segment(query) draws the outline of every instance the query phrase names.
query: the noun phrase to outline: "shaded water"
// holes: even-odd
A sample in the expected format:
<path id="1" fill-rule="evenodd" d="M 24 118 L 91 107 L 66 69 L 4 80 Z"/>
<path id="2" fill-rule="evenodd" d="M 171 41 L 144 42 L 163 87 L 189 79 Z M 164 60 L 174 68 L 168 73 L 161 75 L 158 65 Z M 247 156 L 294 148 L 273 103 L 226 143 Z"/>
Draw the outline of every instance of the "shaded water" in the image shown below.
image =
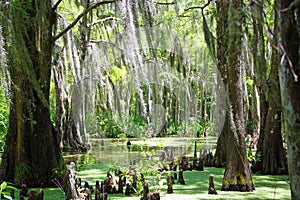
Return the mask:
<path id="1" fill-rule="evenodd" d="M 128 150 L 126 139 L 91 139 L 91 148 L 89 151 L 89 155 L 92 155 L 95 160 L 95 162 L 104 164 L 110 166 L 116 166 L 127 167 L 133 164 L 141 165 L 148 160 L 153 161 L 160 161 L 164 160 L 167 161 L 178 158 L 182 156 L 193 157 L 194 153 L 194 145 L 197 140 L 197 157 L 201 156 L 200 155 L 200 151 L 204 152 L 207 151 L 215 151 L 217 137 L 207 137 L 206 139 L 194 138 L 183 138 L 178 137 L 174 138 L 161 138 L 139 139 L 130 139 L 131 144 Z"/>

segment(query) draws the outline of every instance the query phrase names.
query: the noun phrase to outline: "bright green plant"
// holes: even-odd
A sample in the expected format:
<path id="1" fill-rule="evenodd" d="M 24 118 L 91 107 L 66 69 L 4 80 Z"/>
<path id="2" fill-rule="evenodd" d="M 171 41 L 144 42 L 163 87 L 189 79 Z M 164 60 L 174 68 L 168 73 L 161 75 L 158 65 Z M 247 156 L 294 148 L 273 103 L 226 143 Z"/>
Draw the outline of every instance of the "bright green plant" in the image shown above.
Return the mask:
<path id="1" fill-rule="evenodd" d="M 5 97 L 4 92 L 3 93 L 1 86 L 0 88 L 0 152 L 3 152 L 4 150 L 5 140 L 8 127 L 9 119 L 9 105 Z"/>
<path id="2" fill-rule="evenodd" d="M 253 153 L 251 149 L 246 150 L 249 152 L 247 152 L 248 154 L 248 159 L 251 166 L 254 166 L 257 162 L 261 161 L 261 158 L 262 156 L 260 152 Z"/>
<path id="3" fill-rule="evenodd" d="M 81 159 L 76 160 L 75 163 L 75 167 L 76 171 L 81 171 L 86 170 L 87 167 L 91 164 L 95 164 L 96 162 L 96 157 L 91 154 L 84 154 L 79 158 Z"/>
<path id="4" fill-rule="evenodd" d="M 9 191 L 14 190 L 16 190 L 17 192 L 18 189 L 14 187 L 13 187 L 11 183 L 7 182 L 5 182 L 5 181 L 1 183 L 0 188 L 0 199 L 7 199 L 12 200 L 13 198 L 12 199 L 11 195 Z"/>
<path id="5" fill-rule="evenodd" d="M 111 114 L 100 113 L 97 117 L 99 125 L 100 128 L 102 133 L 107 137 L 110 138 L 112 138 L 119 137 L 117 136 L 124 133 L 119 125 L 113 118 Z"/>

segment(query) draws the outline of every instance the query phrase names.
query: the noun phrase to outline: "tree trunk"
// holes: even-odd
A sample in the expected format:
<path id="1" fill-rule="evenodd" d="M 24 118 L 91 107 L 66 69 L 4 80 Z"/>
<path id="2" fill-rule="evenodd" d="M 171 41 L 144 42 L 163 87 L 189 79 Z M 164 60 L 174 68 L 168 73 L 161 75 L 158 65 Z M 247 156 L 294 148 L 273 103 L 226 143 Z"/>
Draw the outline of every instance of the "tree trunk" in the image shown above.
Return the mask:
<path id="1" fill-rule="evenodd" d="M 228 48 L 224 45 L 228 39 L 228 14 L 229 2 L 227 1 L 216 1 L 217 15 L 217 26 L 216 30 L 217 38 L 217 66 L 219 71 L 221 75 L 221 78 L 226 89 L 227 91 L 227 62 Z M 227 133 L 229 129 L 228 124 L 228 114 L 226 114 L 225 119 L 224 125 L 220 134 L 218 138 L 216 151 L 214 157 L 214 165 L 219 166 L 217 167 L 222 167 L 225 165 L 226 159 L 226 140 L 225 140 Z"/>
<path id="2" fill-rule="evenodd" d="M 58 132 L 58 137 L 60 149 L 63 149 L 63 136 L 66 131 L 67 125 L 66 127 L 68 115 L 68 99 L 65 91 L 63 85 L 64 87 L 64 80 L 62 70 L 63 66 L 60 64 L 59 57 L 59 53 L 57 53 L 56 58 L 55 65 L 53 69 L 54 74 L 55 94 L 55 102 L 56 108 L 55 106 L 56 112 L 56 129 Z"/>
<path id="3" fill-rule="evenodd" d="M 62 156 L 60 151 L 56 133 L 50 120 L 49 103 L 49 97 L 51 70 L 51 63 L 52 51 L 54 44 L 52 37 L 52 31 L 55 20 L 55 14 L 52 9 L 50 1 L 34 1 L 24 4 L 17 2 L 14 4 L 10 4 L 4 9 L 10 22 L 4 22 L 5 34 L 6 41 L 12 42 L 6 48 L 10 68 L 11 82 L 11 91 L 12 97 L 11 102 L 9 124 L 5 147 L 0 170 L 0 177 L 1 181 L 6 180 L 10 181 L 13 180 L 18 186 L 25 182 L 29 187 L 38 186 L 42 183 L 49 186 L 53 168 L 58 168 L 65 167 Z M 13 8 L 16 5 L 19 9 Z"/>
<path id="4" fill-rule="evenodd" d="M 63 56 L 58 51 L 53 69 L 54 73 L 54 79 L 56 96 L 56 127 L 55 127 L 58 132 L 58 138 L 60 149 L 64 151 L 75 152 L 81 151 L 82 152 L 86 152 L 86 147 L 82 144 L 80 136 L 75 125 L 72 109 L 68 95 L 69 95 L 66 88 L 67 82 L 66 84 L 63 69 L 67 70 L 69 68 L 61 63 L 66 63 L 61 60 Z"/>
<path id="5" fill-rule="evenodd" d="M 287 142 L 288 162 L 291 193 L 292 199 L 295 200 L 300 198 L 300 172 L 299 168 L 300 152 L 300 106 L 299 102 L 300 96 L 300 84 L 298 77 L 300 69 L 299 60 L 299 46 L 300 42 L 299 27 L 300 20 L 299 11 L 300 7 L 298 1 L 288 0 L 280 0 L 280 8 L 279 12 L 281 12 L 280 26 L 281 42 L 283 54 L 280 71 L 280 81 L 282 101 L 285 126 L 285 130 L 287 137 Z"/>
<path id="6" fill-rule="evenodd" d="M 69 65 L 74 65 L 75 55 L 77 52 L 72 49 L 72 46 L 75 45 L 73 41 L 73 36 L 71 32 L 69 32 L 64 35 L 64 44 L 66 48 L 60 47 L 57 41 L 56 46 L 56 52 L 54 62 L 54 69 L 53 67 L 56 98 L 56 129 L 59 134 L 58 138 L 59 138 L 60 147 L 63 151 L 82 152 L 86 152 L 86 148 L 83 143 L 80 135 L 80 131 L 83 123 L 84 123 L 84 119 L 80 118 L 82 113 L 76 112 L 76 115 L 81 115 L 76 118 L 77 121 L 82 120 L 81 122 L 76 125 L 74 114 L 74 110 L 75 111 L 81 110 L 83 106 L 82 104 L 78 105 L 76 103 L 78 102 L 82 102 L 82 93 L 78 88 L 82 86 L 81 83 L 76 83 L 80 86 L 72 88 L 74 90 L 70 90 L 71 87 L 67 81 L 68 77 L 68 73 L 70 69 Z M 77 76 L 73 79 L 78 80 L 80 76 L 79 71 L 76 75 L 73 69 L 73 76 Z M 65 21 L 62 21 L 60 29 L 65 29 L 66 25 Z M 73 109 L 73 107 L 78 107 L 81 109 Z M 72 92 L 73 92 L 73 96 L 71 98 L 71 94 Z M 71 103 L 74 99 L 75 103 Z M 84 134 L 84 131 L 81 132 Z"/>
<path id="7" fill-rule="evenodd" d="M 254 130 L 252 134 L 252 138 L 251 145 L 252 147 L 256 147 L 258 142 L 259 135 L 263 134 L 264 130 L 265 120 L 268 106 L 267 105 L 267 101 L 266 97 L 267 91 L 266 79 L 267 75 L 267 70 L 265 54 L 265 42 L 264 37 L 265 37 L 263 29 L 264 29 L 263 4 L 260 0 L 251 5 L 251 9 L 253 25 L 253 31 L 252 48 L 253 62 L 254 66 L 253 67 L 253 71 L 252 75 L 254 80 L 253 90 L 253 106 Z"/>
<path id="8" fill-rule="evenodd" d="M 269 75 L 268 86 L 268 98 L 267 115 L 265 120 L 264 131 L 260 133 L 259 143 L 257 151 L 257 157 L 260 156 L 261 158 L 255 165 L 253 170 L 265 174 L 287 174 L 287 161 L 285 149 L 283 148 L 283 144 L 281 130 L 281 100 L 280 93 L 279 78 L 278 71 L 280 63 L 279 53 L 276 47 L 278 46 L 278 24 L 277 26 L 278 19 L 278 15 L 276 9 L 277 1 L 275 1 L 274 9 L 275 11 L 275 21 L 274 25 L 272 46 L 276 48 L 272 48 L 271 66 L 271 70 Z"/>
<path id="9" fill-rule="evenodd" d="M 214 166 L 219 167 L 225 167 L 226 161 L 226 136 L 229 131 L 228 123 L 229 119 L 228 120 L 228 115 L 225 115 L 225 120 L 224 125 L 222 131 L 219 136 L 217 141 L 217 145 L 216 150 L 214 157 Z"/>
<path id="10" fill-rule="evenodd" d="M 245 134 L 245 125 L 243 111 L 243 101 L 242 78 L 242 72 L 240 60 L 240 50 L 242 47 L 242 12 L 241 14 L 242 6 L 242 1 L 238 0 L 231 0 L 229 7 L 229 13 L 228 20 L 229 24 L 228 67 L 228 86 L 229 92 L 228 96 L 229 102 L 228 110 L 229 118 L 229 130 L 226 136 L 227 143 L 226 148 L 226 167 L 222 185 L 222 190 L 229 191 L 251 191 L 254 189 L 254 185 L 252 181 L 252 175 L 246 153 Z"/>

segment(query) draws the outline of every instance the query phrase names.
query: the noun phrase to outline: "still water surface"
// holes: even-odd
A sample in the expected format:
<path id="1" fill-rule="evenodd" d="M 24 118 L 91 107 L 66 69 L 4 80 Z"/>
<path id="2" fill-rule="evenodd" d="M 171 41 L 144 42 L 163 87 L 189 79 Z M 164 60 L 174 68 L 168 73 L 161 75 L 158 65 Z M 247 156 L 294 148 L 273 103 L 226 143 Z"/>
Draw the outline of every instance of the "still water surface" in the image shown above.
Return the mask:
<path id="1" fill-rule="evenodd" d="M 197 156 L 199 156 L 201 151 L 214 151 L 216 145 L 217 137 L 207 137 L 206 139 L 192 138 L 180 138 L 150 138 L 144 139 L 130 138 L 130 150 L 127 145 L 128 139 L 90 139 L 91 147 L 88 154 L 93 156 L 97 163 L 105 164 L 111 166 L 128 166 L 133 163 L 137 164 L 138 163 L 143 164 L 143 161 L 150 160 L 154 160 L 159 161 L 163 159 L 166 160 L 170 160 L 177 157 L 178 158 L 184 155 L 191 158 L 194 154 L 195 140 L 197 144 Z"/>

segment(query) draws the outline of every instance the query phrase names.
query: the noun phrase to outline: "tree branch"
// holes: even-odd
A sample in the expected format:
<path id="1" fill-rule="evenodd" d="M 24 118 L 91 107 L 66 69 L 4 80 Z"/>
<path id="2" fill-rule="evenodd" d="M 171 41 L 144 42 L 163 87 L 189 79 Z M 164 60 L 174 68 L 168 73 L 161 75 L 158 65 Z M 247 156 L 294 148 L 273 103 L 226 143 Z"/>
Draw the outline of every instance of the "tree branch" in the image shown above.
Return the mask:
<path id="1" fill-rule="evenodd" d="M 124 50 L 119 47 L 114 43 L 109 41 L 101 40 L 91 40 L 90 43 L 96 43 L 97 44 L 102 43 L 109 44 L 121 51 L 122 51 Z"/>
<path id="2" fill-rule="evenodd" d="M 165 2 L 167 3 L 159 2 L 153 2 L 154 4 L 161 5 L 173 5 L 177 3 L 177 1 L 175 0 L 169 3 Z"/>
<path id="3" fill-rule="evenodd" d="M 280 41 L 279 44 L 279 45 L 283 52 L 283 53 L 280 64 L 283 65 L 285 57 L 287 59 L 289 66 L 289 67 L 294 78 L 294 81 L 297 82 L 298 82 L 298 76 L 295 71 L 294 68 L 293 64 L 291 60 L 288 55 L 288 54 L 283 45 Z"/>
<path id="4" fill-rule="evenodd" d="M 101 5 L 112 3 L 116 2 L 116 0 L 112 0 L 108 1 L 104 1 L 98 2 L 92 5 L 83 11 L 72 23 L 58 34 L 55 36 L 53 38 L 54 41 L 58 39 L 62 36 L 77 24 L 80 19 L 84 16 L 90 11 L 93 9 L 94 9 Z"/>
<path id="5" fill-rule="evenodd" d="M 121 19 L 113 17 L 112 17 L 108 17 L 100 20 L 98 20 L 90 24 L 88 24 L 88 27 L 90 27 L 100 23 L 103 23 L 107 21 L 112 20 L 118 21 Z"/>
<path id="6" fill-rule="evenodd" d="M 53 10 L 56 10 L 59 5 L 62 1 L 63 0 L 58 0 L 57 3 L 55 3 L 54 7 L 53 5 Z"/>
<path id="7" fill-rule="evenodd" d="M 201 9 L 202 11 L 210 4 L 212 0 L 208 0 L 208 2 L 203 6 L 199 6 L 191 7 L 184 9 L 184 12 L 195 9 Z"/>
<path id="8" fill-rule="evenodd" d="M 177 4 L 177 0 L 173 0 L 173 1 L 169 3 L 168 2 L 162 3 L 164 2 L 157 2 L 155 1 L 153 2 L 149 0 L 146 0 L 149 2 L 153 4 L 160 5 L 172 5 Z"/>

